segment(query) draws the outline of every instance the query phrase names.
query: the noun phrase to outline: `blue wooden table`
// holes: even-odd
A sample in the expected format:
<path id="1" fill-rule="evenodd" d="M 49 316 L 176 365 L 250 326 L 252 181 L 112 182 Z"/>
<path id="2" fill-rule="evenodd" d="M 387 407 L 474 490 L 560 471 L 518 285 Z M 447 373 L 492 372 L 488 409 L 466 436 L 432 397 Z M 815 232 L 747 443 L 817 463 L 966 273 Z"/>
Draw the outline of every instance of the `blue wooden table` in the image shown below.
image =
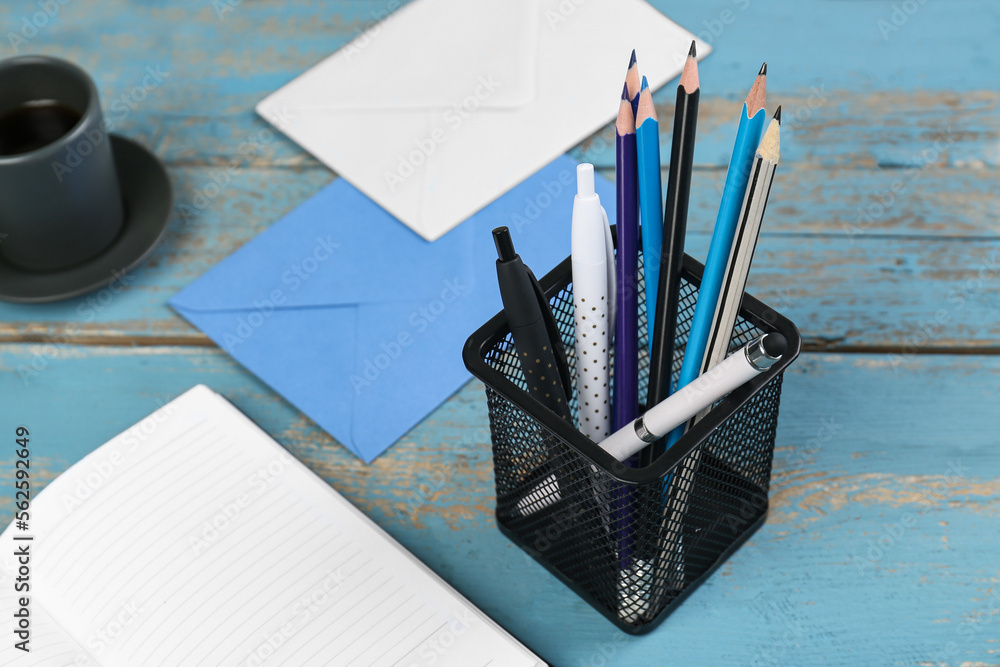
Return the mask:
<path id="1" fill-rule="evenodd" d="M 749 290 L 790 317 L 802 330 L 806 350 L 786 375 L 767 524 L 653 634 L 636 639 L 622 634 L 503 538 L 495 528 L 487 414 L 481 384 L 472 381 L 370 466 L 364 465 L 167 308 L 167 298 L 337 177 L 288 140 L 267 131 L 253 104 L 365 30 L 393 4 L 380 0 L 180 0 L 174 1 L 8 0 L 0 11 L 0 54 L 43 52 L 75 60 L 95 76 L 115 131 L 142 141 L 164 159 L 176 189 L 177 207 L 167 239 L 124 289 L 45 306 L 0 305 L 0 442 L 18 422 L 32 426 L 36 472 L 45 482 L 165 401 L 201 381 L 223 394 L 480 607 L 555 665 L 1000 665 L 1000 233 L 999 4 L 984 0 L 772 1 L 722 0 L 653 3 L 716 48 L 700 69 L 704 88 L 688 250 L 704 258 L 732 140 L 732 122 L 759 61 L 769 61 L 769 106 L 784 104 L 783 155 Z M 614 164 L 608 127 L 572 150 L 609 173 Z M 12 466 L 1 464 L 0 522 L 13 516 Z M 671 116 L 672 85 L 655 95 L 665 117 Z"/>

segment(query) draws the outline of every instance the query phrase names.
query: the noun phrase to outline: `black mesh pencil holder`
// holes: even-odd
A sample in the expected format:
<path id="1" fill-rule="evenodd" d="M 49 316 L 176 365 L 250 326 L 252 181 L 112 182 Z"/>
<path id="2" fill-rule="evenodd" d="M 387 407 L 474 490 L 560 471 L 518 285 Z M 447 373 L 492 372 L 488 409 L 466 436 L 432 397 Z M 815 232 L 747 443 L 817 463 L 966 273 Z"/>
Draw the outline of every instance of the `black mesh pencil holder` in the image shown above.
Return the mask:
<path id="1" fill-rule="evenodd" d="M 651 631 L 763 523 L 768 509 L 768 494 L 783 371 L 800 352 L 800 336 L 791 322 L 749 295 L 745 296 L 729 347 L 732 352 L 762 333 L 777 331 L 786 337 L 789 351 L 779 362 L 724 398 L 673 446 L 646 468 L 632 469 L 619 462 L 528 394 L 504 314 L 499 313 L 470 337 L 463 352 L 466 367 L 486 385 L 492 440 L 499 530 L 625 632 L 639 634 Z M 574 325 L 570 259 L 565 260 L 540 281 L 558 323 L 571 369 L 575 373 Z M 672 372 L 676 383 L 704 266 L 685 256 Z M 648 378 L 648 344 L 640 339 L 640 397 L 645 397 Z M 645 305 L 640 302 L 640 333 L 645 338 Z M 578 415 L 575 387 L 571 405 L 574 420 Z"/>

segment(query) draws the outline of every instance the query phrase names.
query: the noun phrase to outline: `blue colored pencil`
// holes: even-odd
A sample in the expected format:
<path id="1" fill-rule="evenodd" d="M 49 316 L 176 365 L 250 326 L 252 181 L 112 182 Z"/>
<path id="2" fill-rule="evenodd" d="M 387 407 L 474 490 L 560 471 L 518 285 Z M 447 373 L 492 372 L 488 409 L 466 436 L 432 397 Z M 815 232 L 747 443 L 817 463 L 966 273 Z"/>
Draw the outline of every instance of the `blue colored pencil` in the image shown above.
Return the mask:
<path id="1" fill-rule="evenodd" d="M 636 135 L 638 163 L 639 197 L 642 223 L 641 227 L 645 284 L 648 342 L 651 353 L 653 342 L 653 331 L 662 251 L 663 225 L 659 138 L 658 121 L 646 77 L 642 77 L 642 85 L 638 106 Z"/>
<path id="2" fill-rule="evenodd" d="M 638 417 L 638 254 L 639 250 L 637 156 L 635 126 L 628 88 L 624 86 L 616 126 L 617 246 L 617 304 L 615 329 L 612 422 L 615 430 Z M 635 569 L 632 508 L 635 498 L 630 486 L 615 484 L 611 494 L 619 565 L 619 616 L 630 622 L 634 621 L 640 604 L 636 600 L 629 583 Z"/>
<path id="3" fill-rule="evenodd" d="M 677 387 L 678 390 L 696 379 L 704 370 L 707 344 L 712 333 L 711 328 L 729 257 L 756 150 L 767 118 L 764 109 L 766 93 L 766 62 L 761 68 L 743 106 L 733 153 L 728 170 L 722 198 L 709 249 Z M 672 446 L 684 433 L 685 425 L 677 427 L 669 436 L 667 447 Z"/>
<path id="4" fill-rule="evenodd" d="M 637 152 L 634 120 L 626 86 L 623 91 L 616 128 L 617 246 L 617 304 L 614 349 L 613 408 L 613 430 L 632 422 L 638 415 L 638 258 L 639 242 L 638 217 Z"/>

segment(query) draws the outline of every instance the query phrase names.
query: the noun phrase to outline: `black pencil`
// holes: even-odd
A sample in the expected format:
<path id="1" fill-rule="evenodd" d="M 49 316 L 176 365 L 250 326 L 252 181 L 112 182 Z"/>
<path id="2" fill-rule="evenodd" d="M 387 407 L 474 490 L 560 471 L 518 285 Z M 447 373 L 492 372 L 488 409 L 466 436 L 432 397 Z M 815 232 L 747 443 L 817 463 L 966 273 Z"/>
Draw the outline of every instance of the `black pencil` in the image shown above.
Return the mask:
<path id="1" fill-rule="evenodd" d="M 683 258 L 700 91 L 695 42 L 692 42 L 677 91 L 664 217 L 664 228 L 657 300 L 651 334 L 653 338 L 646 407 L 656 405 L 670 395 L 675 332 L 678 304 L 678 289 Z M 642 452 L 641 465 L 648 465 L 665 450 L 662 439 Z"/>

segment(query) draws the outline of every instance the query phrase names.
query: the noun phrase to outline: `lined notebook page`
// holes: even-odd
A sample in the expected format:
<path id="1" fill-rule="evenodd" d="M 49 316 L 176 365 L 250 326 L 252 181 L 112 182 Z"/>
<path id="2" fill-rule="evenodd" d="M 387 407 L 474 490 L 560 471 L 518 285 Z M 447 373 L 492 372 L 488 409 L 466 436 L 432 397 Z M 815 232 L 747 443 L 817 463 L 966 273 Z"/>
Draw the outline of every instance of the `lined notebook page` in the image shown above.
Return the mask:
<path id="1" fill-rule="evenodd" d="M 62 626 L 55 622 L 45 608 L 33 596 L 30 603 L 31 631 L 30 652 L 26 653 L 14 647 L 14 643 L 22 640 L 13 636 L 12 613 L 19 608 L 18 599 L 23 595 L 14 591 L 14 574 L 0 567 L 0 612 L 3 616 L 3 640 L 0 644 L 0 665 L 16 667 L 23 665 L 31 665 L 37 667 L 93 667 L 98 664 L 83 646 L 71 637 Z M 5 549 L 12 544 L 6 539 L 10 535 L 5 535 L 3 543 Z"/>
<path id="2" fill-rule="evenodd" d="M 529 667 L 544 664 L 447 585 L 220 396 L 200 385 L 104 446 L 50 484 L 34 503 L 36 596 L 77 645 L 85 647 L 99 664 L 111 667 L 143 665 L 205 667 L 220 665 L 378 665 L 407 667 L 425 665 Z M 10 528 L 0 541 L 9 554 Z"/>

